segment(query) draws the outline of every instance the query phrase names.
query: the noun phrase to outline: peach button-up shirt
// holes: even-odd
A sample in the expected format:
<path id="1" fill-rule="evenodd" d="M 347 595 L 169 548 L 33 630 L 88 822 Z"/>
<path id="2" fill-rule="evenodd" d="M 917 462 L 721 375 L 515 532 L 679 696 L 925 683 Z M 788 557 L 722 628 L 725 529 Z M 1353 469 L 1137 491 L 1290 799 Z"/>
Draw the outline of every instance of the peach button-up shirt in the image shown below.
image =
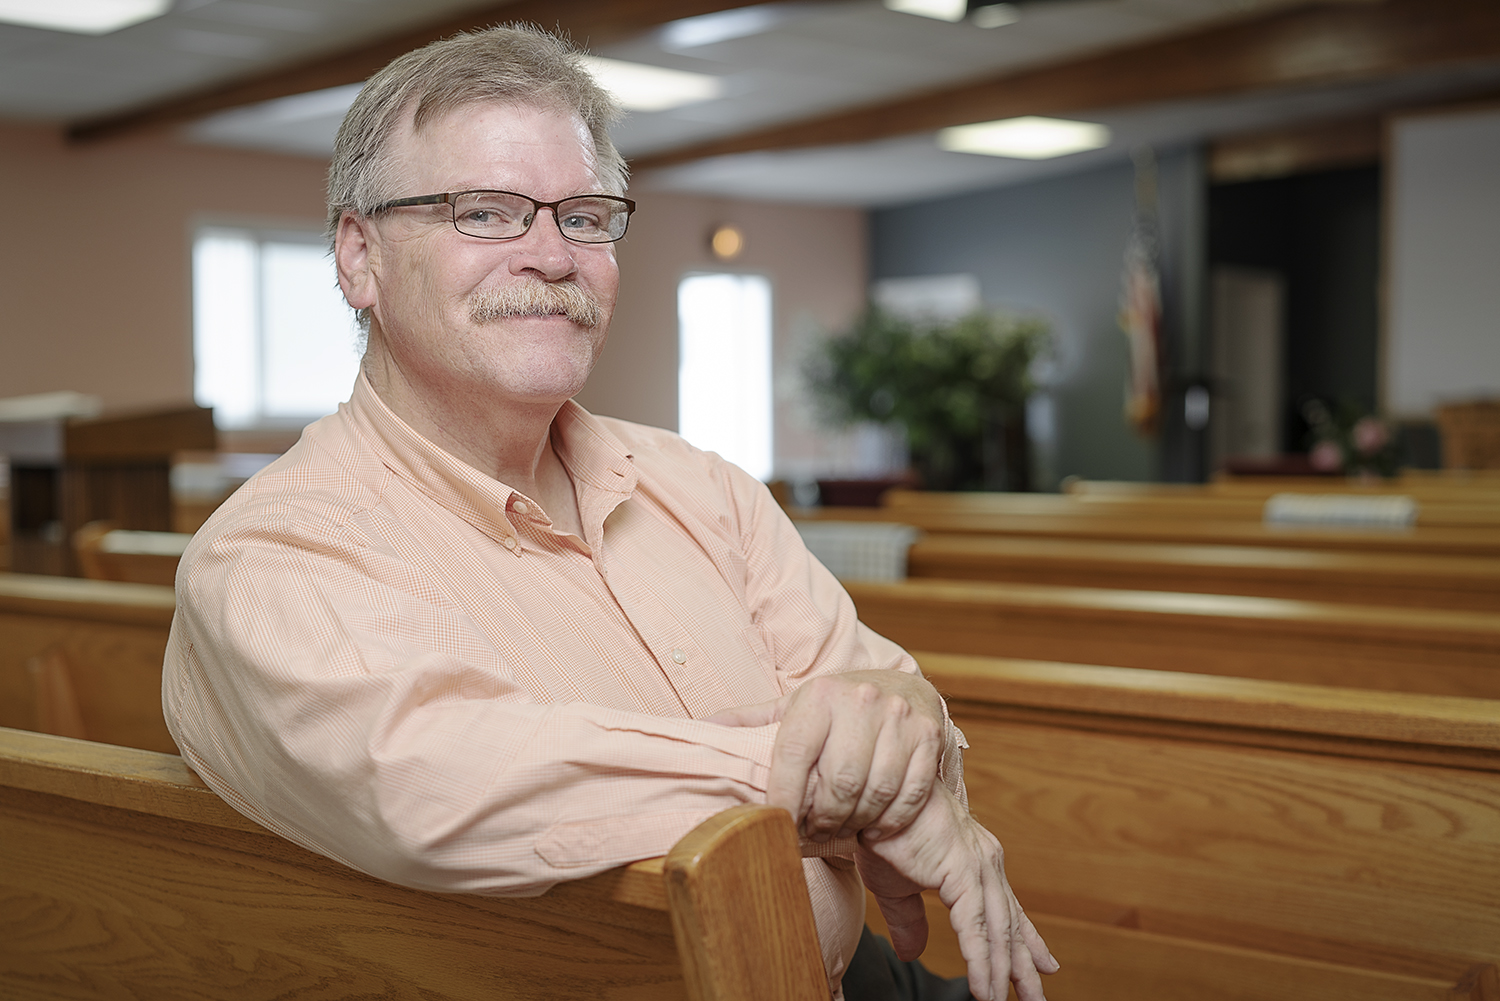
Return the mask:
<path id="1" fill-rule="evenodd" d="M 178 606 L 165 662 L 164 705 L 168 726 L 191 767 L 238 811 L 299 844 L 386 880 L 435 891 L 526 895 L 666 850 L 696 824 L 730 805 L 764 800 L 776 727 L 734 728 L 700 721 L 720 709 L 774 699 L 818 674 L 864 669 L 918 670 L 910 656 L 859 623 L 847 593 L 813 557 L 763 486 L 736 467 L 666 431 L 593 416 L 570 402 L 555 419 L 551 441 L 575 484 L 584 537 L 556 531 L 539 504 L 441 450 L 395 416 L 361 377 L 349 404 L 310 427 L 296 446 L 233 495 L 195 536 L 177 578 Z M 804 861 L 833 994 L 862 927 L 864 894 L 849 859 L 809 857 Z M 960 734 L 948 723 L 942 777 L 961 794 Z"/>

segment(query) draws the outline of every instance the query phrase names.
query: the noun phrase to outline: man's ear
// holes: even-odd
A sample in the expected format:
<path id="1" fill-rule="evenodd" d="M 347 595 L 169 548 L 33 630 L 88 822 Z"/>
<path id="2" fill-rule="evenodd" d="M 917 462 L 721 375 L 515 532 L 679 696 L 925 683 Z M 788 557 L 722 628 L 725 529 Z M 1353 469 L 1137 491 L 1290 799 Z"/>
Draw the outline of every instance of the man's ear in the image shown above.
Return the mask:
<path id="1" fill-rule="evenodd" d="M 375 272 L 379 264 L 379 237 L 371 220 L 345 212 L 342 216 L 335 236 L 334 253 L 340 287 L 349 305 L 356 309 L 367 309 L 375 306 L 378 296 L 378 285 Z"/>

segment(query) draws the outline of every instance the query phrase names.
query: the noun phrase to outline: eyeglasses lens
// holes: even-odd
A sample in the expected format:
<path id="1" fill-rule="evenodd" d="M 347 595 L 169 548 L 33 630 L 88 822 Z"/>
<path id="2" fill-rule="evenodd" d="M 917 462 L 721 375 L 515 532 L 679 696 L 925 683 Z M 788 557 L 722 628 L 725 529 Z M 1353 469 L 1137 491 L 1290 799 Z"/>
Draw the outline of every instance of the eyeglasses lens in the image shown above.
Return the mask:
<path id="1" fill-rule="evenodd" d="M 509 239 L 519 237 L 527 231 L 538 209 L 529 199 L 503 192 L 471 191 L 457 197 L 453 204 L 454 224 L 463 234 L 486 239 Z M 618 240 L 625 232 L 630 210 L 624 201 L 602 196 L 584 196 L 565 200 L 556 206 L 556 223 L 563 236 L 572 241 L 582 243 L 603 243 Z"/>

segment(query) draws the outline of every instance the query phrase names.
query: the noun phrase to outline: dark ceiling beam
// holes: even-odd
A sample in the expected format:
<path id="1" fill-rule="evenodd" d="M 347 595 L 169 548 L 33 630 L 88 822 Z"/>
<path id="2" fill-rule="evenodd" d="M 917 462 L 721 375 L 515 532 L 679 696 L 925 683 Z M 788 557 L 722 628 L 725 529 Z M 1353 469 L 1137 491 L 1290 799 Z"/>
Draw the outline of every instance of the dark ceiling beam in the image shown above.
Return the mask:
<path id="1" fill-rule="evenodd" d="M 744 6 L 747 0 L 517 0 L 373 41 L 345 51 L 317 57 L 127 111 L 75 123 L 66 131 L 70 141 L 85 142 L 180 125 L 226 109 L 363 81 L 398 56 L 440 38 L 505 22 L 531 22 L 552 30 L 562 29 L 579 45 L 596 47 L 641 34 L 676 19 Z"/>
<path id="2" fill-rule="evenodd" d="M 1052 115 L 1173 100 L 1213 97 L 1273 88 L 1381 78 L 1445 64 L 1500 58 L 1500 0 L 1387 0 L 1373 4 L 1318 5 L 1289 9 L 1034 69 L 976 81 L 637 158 L 630 165 L 635 172 L 729 154 L 861 143 L 936 130 L 948 126 L 1034 114 Z"/>

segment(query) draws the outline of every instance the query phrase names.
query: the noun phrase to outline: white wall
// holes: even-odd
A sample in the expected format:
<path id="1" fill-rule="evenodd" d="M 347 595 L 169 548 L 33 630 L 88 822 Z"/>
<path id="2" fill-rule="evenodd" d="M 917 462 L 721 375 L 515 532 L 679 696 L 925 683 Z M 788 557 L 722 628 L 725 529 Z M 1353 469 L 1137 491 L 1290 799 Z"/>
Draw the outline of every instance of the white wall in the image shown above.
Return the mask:
<path id="1" fill-rule="evenodd" d="M 1492 107 L 1399 117 L 1391 125 L 1387 269 L 1387 310 L 1383 349 L 1382 408 L 1392 415 L 1405 418 L 1429 417 L 1435 404 L 1500 394 L 1500 108 Z"/>

